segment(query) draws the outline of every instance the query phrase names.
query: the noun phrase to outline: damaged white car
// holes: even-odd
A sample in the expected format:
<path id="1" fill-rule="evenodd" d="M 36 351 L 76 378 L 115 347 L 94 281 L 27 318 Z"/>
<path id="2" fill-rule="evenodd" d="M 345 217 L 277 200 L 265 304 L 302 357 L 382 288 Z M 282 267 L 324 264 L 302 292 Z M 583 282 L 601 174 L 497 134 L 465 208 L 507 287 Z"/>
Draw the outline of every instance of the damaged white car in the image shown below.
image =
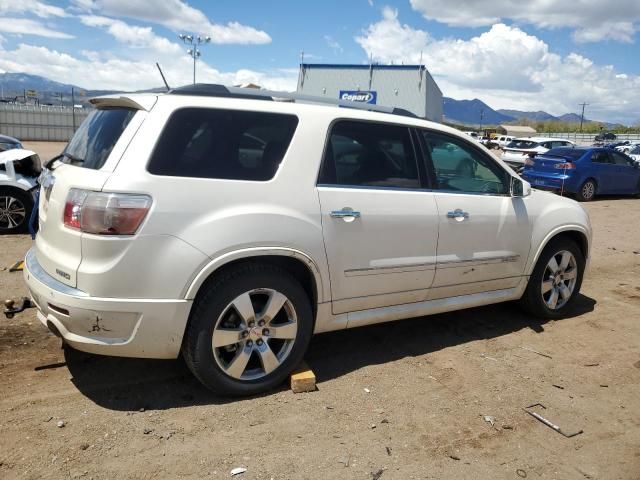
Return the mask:
<path id="1" fill-rule="evenodd" d="M 13 233 L 23 233 L 27 231 L 30 217 L 34 206 L 34 195 L 37 190 L 37 180 L 41 170 L 41 164 L 39 156 L 33 151 L 22 149 L 12 149 L 0 153 L 0 234 Z"/>

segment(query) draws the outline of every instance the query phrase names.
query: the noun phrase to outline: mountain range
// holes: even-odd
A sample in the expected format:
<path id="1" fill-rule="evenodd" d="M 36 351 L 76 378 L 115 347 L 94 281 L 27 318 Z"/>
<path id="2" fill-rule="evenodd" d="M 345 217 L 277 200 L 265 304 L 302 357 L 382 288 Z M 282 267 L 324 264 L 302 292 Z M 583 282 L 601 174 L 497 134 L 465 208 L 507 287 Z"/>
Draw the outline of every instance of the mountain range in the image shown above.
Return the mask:
<path id="1" fill-rule="evenodd" d="M 460 100 L 444 97 L 443 104 L 444 121 L 466 125 L 495 125 L 505 123 L 512 123 L 524 119 L 531 121 L 555 121 L 571 123 L 579 123 L 581 119 L 581 115 L 574 113 L 569 113 L 558 116 L 555 116 L 544 111 L 524 111 L 509 109 L 501 109 L 495 110 L 479 99 L 467 100 Z M 606 122 L 597 122 L 607 126 L 613 126 Z M 594 121 L 585 118 L 583 122 L 588 123 Z"/>
<path id="2" fill-rule="evenodd" d="M 560 121 L 574 123 L 580 123 L 580 115 L 573 113 L 555 116 L 543 111 L 532 112 L 507 109 L 495 110 L 479 99 L 467 100 L 460 100 L 444 97 L 443 102 L 444 121 L 452 123 L 467 125 L 495 125 L 503 123 L 511 123 L 523 119 L 534 121 Z M 72 101 L 72 88 L 74 92 L 73 103 L 88 105 L 88 99 L 92 97 L 116 92 L 109 90 L 90 90 L 74 85 L 57 82 L 41 76 L 22 73 L 2 73 L 0 77 L 0 92 L 4 100 L 23 96 L 27 90 L 36 90 L 40 104 L 71 105 Z M 144 91 L 164 91 L 163 87 Z M 586 118 L 584 122 L 590 122 Z"/>

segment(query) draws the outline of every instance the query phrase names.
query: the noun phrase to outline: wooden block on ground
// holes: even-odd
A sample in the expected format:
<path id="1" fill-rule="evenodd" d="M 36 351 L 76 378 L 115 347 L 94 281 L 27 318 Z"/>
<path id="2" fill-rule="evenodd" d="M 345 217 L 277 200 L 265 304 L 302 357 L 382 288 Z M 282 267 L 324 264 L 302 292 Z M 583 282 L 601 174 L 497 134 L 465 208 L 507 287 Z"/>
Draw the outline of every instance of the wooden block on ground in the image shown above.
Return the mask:
<path id="1" fill-rule="evenodd" d="M 310 392 L 316 390 L 316 377 L 312 370 L 304 363 L 303 363 L 291 374 L 290 379 L 291 390 L 295 393 Z"/>
<path id="2" fill-rule="evenodd" d="M 24 262 L 25 261 L 21 260 L 9 267 L 9 272 L 11 272 L 22 271 L 24 268 Z"/>

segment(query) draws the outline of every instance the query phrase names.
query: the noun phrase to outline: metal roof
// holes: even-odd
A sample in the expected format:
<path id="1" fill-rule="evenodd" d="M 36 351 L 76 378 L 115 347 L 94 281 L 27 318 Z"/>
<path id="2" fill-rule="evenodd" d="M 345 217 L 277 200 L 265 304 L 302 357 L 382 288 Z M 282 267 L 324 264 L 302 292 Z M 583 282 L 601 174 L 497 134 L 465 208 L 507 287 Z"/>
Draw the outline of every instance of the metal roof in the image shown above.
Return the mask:
<path id="1" fill-rule="evenodd" d="M 325 69 L 359 69 L 366 70 L 371 69 L 410 70 L 417 70 L 419 69 L 426 70 L 426 65 L 407 65 L 375 64 L 316 64 L 302 63 L 299 67 L 306 69 L 320 68 Z"/>

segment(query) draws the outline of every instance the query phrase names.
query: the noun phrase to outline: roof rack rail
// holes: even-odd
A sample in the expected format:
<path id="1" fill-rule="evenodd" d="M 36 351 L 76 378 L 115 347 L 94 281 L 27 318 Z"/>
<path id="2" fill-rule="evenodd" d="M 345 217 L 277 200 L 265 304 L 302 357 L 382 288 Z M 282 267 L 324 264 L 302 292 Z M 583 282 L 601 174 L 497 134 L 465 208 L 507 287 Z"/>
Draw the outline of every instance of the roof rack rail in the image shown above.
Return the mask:
<path id="1" fill-rule="evenodd" d="M 322 104 L 391 114 L 419 118 L 410 111 L 400 108 L 374 105 L 338 99 L 331 99 L 320 97 L 295 93 L 266 90 L 249 89 L 240 87 L 229 87 L 218 84 L 194 84 L 172 89 L 166 93 L 174 95 L 183 95 L 249 99 L 271 101 L 287 101 L 314 104 Z"/>

